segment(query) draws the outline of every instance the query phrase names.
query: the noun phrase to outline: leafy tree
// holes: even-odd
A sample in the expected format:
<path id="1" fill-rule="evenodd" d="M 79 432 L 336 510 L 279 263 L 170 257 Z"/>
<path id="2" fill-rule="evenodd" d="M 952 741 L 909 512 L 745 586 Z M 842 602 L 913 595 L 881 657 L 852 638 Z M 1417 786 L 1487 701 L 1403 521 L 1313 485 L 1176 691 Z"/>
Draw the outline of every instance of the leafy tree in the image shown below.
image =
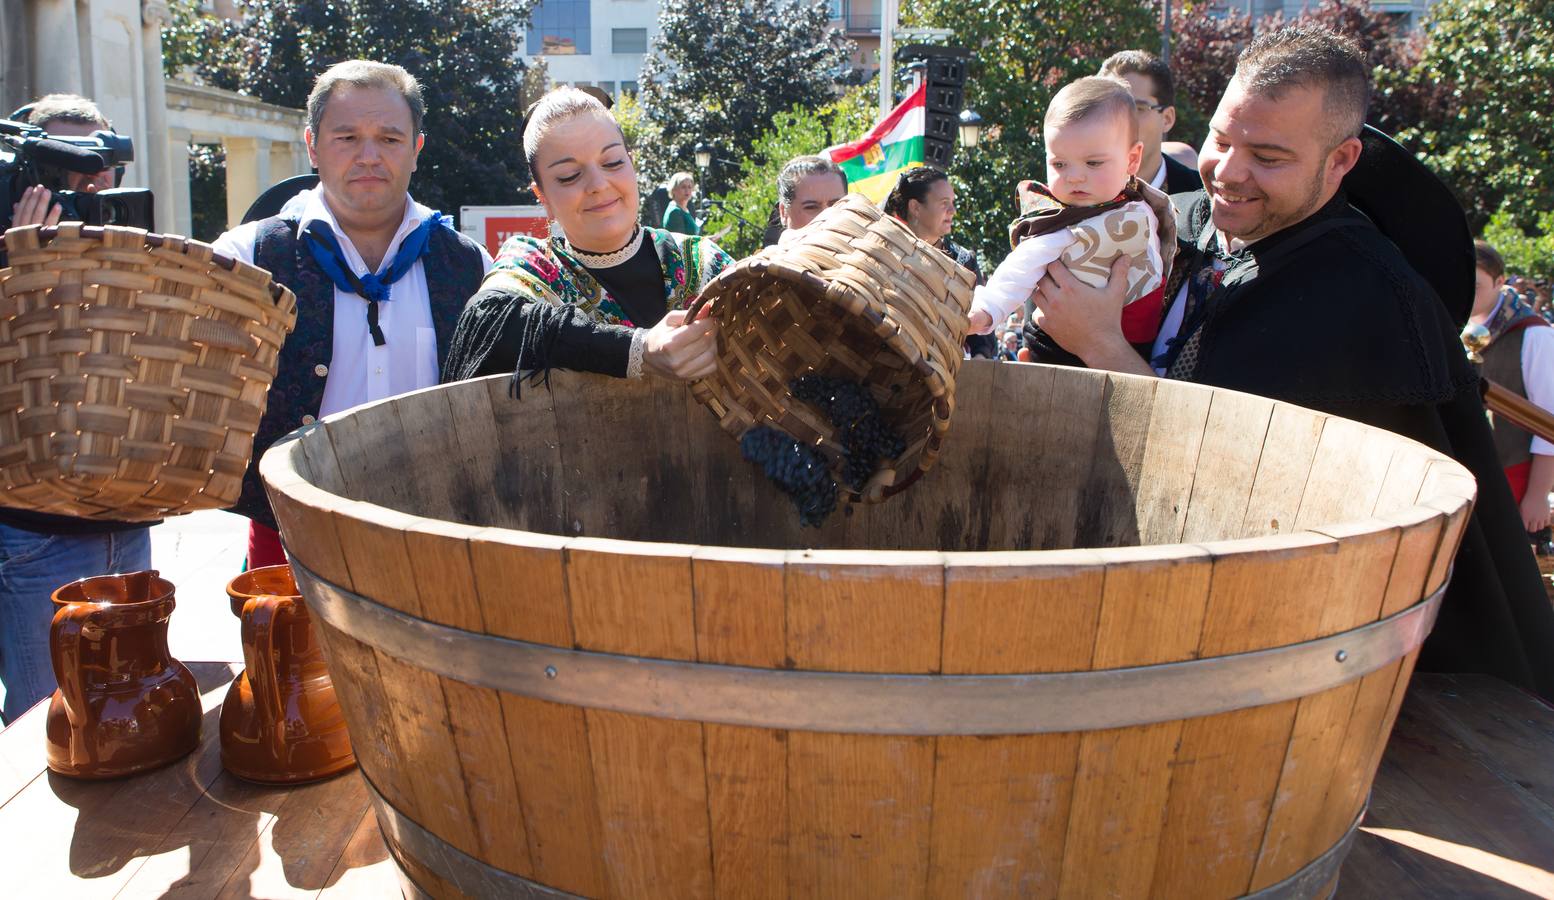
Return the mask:
<path id="1" fill-rule="evenodd" d="M 972 152 L 959 151 L 951 172 L 959 196 L 956 235 L 995 263 L 1008 252 L 1007 224 L 1019 213 L 1013 187 L 1020 179 L 1041 178 L 1044 170 L 1041 119 L 1053 95 L 1067 82 L 1096 72 L 1101 62 L 1115 50 L 1159 46 L 1158 16 L 1152 6 L 1140 0 L 914 0 L 903 4 L 903 21 L 915 26 L 948 28 L 954 32 L 954 43 L 977 49 L 969 62 L 965 104 L 984 117 L 984 143 Z"/>
<path id="2" fill-rule="evenodd" d="M 1234 71 L 1236 60 L 1242 49 L 1253 39 L 1253 22 L 1244 11 L 1231 9 L 1220 15 L 1212 15 L 1206 4 L 1174 9 L 1172 23 L 1171 66 L 1177 92 L 1178 121 L 1171 135 L 1172 139 L 1184 141 L 1196 147 L 1201 146 L 1209 121 Z"/>
<path id="3" fill-rule="evenodd" d="M 1442 0 L 1431 10 L 1429 42 L 1412 77 L 1417 82 L 1443 87 L 1443 108 L 1431 119 L 1404 130 L 1399 137 L 1419 150 L 1432 167 L 1454 186 L 1475 225 L 1483 224 L 1498 210 L 1527 236 L 1536 233 L 1538 216 L 1554 209 L 1554 73 L 1554 0 Z"/>
<path id="4" fill-rule="evenodd" d="M 1526 276 L 1544 282 L 1554 282 L 1554 209 L 1531 215 L 1524 211 L 1505 208 L 1496 212 L 1489 220 L 1482 236 L 1503 255 L 1508 273 Z M 1529 228 L 1520 223 L 1532 218 Z"/>
<path id="5" fill-rule="evenodd" d="M 219 145 L 195 144 L 190 146 L 190 187 L 192 220 L 190 237 L 206 241 L 214 241 L 226 228 L 226 215 L 225 152 Z"/>
<path id="6" fill-rule="evenodd" d="M 500 204 L 524 202 L 530 179 L 521 153 L 522 107 L 525 67 L 519 54 L 520 39 L 535 0 L 411 0 L 387 4 L 363 0 L 247 0 L 240 24 L 176 16 L 165 37 L 172 50 L 167 64 L 173 72 L 190 64 L 207 83 L 249 94 L 272 103 L 301 109 L 317 75 L 334 63 L 357 57 L 402 65 L 420 81 L 427 106 L 422 128 L 428 136 L 411 189 L 420 202 L 452 214 L 463 204 Z"/>
<path id="7" fill-rule="evenodd" d="M 169 4 L 169 20 L 162 30 L 163 65 L 166 76 L 171 79 L 188 70 L 200 81 L 208 85 L 229 90 L 239 90 L 246 65 L 245 43 L 241 38 L 243 25 L 238 21 L 207 14 L 203 11 L 201 0 L 173 0 Z"/>
<path id="8" fill-rule="evenodd" d="M 877 114 L 878 79 L 852 89 L 836 101 L 816 109 L 800 106 L 778 113 L 767 130 L 752 142 L 733 179 L 736 183 L 729 191 L 715 198 L 717 203 L 706 225 L 707 232 L 729 229 L 719 244 L 738 258 L 759 250 L 764 229 L 777 203 L 777 177 L 784 165 L 793 157 L 817 153 L 826 147 L 861 137 L 872 126 Z"/>
<path id="9" fill-rule="evenodd" d="M 696 143 L 712 143 L 719 155 L 729 159 L 744 154 L 751 138 L 770 125 L 778 112 L 795 107 L 819 108 L 834 97 L 835 84 L 852 47 L 831 24 L 827 3 L 817 0 L 664 0 L 660 9 L 660 32 L 641 72 L 643 109 L 659 131 L 656 142 L 642 147 L 644 170 L 661 174 L 690 168 Z M 728 185 L 728 169 L 709 172 L 703 187 L 708 193 L 721 193 Z"/>
<path id="10" fill-rule="evenodd" d="M 644 195 L 652 190 L 655 185 L 667 179 L 669 172 L 649 168 L 649 164 L 656 161 L 647 156 L 660 140 L 660 131 L 658 125 L 648 117 L 639 97 L 631 94 L 623 94 L 616 101 L 612 109 L 614 117 L 620 126 L 628 147 L 632 149 L 634 162 L 638 171 L 639 187 Z"/>

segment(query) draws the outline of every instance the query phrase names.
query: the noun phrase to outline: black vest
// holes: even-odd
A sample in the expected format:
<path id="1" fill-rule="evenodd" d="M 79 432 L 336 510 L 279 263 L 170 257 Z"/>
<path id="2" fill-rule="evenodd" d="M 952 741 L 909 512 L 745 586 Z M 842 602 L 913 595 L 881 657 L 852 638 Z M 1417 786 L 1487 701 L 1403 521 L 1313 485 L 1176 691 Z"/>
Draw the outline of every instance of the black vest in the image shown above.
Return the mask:
<path id="1" fill-rule="evenodd" d="M 1485 377 L 1521 397 L 1527 397 L 1527 392 L 1522 373 L 1522 353 L 1525 334 L 1529 327 L 1548 327 L 1535 317 L 1530 316 L 1522 321 L 1528 324 L 1515 323 L 1498 337 L 1482 354 L 1484 361 L 1482 372 Z M 1501 467 L 1508 468 L 1530 461 L 1532 433 L 1512 423 L 1504 417 L 1490 413 L 1492 432 Z"/>
<path id="2" fill-rule="evenodd" d="M 254 264 L 269 271 L 276 281 L 291 288 L 297 296 L 297 324 L 280 351 L 277 375 L 268 394 L 266 411 L 256 433 L 252 458 L 244 478 L 240 499 L 230 510 L 274 529 L 276 524 L 257 471 L 259 458 L 282 437 L 319 414 L 332 353 L 335 286 L 297 235 L 298 220 L 275 217 L 260 222 L 254 250 Z M 477 292 L 485 270 L 480 249 L 472 240 L 447 228 L 433 228 L 427 252 L 422 258 L 429 294 L 431 316 L 436 336 L 439 369 L 445 358 L 457 322 L 467 300 Z"/>

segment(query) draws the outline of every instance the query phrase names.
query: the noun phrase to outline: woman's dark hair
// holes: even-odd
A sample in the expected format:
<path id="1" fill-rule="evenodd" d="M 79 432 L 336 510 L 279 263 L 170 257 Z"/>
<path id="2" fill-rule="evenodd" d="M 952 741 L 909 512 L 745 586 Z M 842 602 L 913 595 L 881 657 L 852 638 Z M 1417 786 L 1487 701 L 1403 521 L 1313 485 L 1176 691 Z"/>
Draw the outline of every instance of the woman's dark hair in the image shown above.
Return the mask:
<path id="1" fill-rule="evenodd" d="M 943 171 L 930 166 L 920 166 L 904 171 L 887 197 L 883 206 L 884 212 L 904 221 L 907 215 L 909 201 L 925 202 L 927 196 L 933 185 L 940 181 L 947 181 L 949 176 Z"/>

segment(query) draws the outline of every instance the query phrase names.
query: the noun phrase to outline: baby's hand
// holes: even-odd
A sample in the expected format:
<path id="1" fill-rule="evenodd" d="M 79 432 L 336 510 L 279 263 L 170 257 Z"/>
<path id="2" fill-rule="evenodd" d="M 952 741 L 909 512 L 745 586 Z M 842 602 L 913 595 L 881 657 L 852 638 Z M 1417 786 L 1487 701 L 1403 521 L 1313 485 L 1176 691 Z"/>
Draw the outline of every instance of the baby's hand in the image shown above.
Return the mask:
<path id="1" fill-rule="evenodd" d="M 992 326 L 992 319 L 990 313 L 985 310 L 978 309 L 973 311 L 968 315 L 969 331 L 974 334 L 987 334 L 991 332 Z"/>

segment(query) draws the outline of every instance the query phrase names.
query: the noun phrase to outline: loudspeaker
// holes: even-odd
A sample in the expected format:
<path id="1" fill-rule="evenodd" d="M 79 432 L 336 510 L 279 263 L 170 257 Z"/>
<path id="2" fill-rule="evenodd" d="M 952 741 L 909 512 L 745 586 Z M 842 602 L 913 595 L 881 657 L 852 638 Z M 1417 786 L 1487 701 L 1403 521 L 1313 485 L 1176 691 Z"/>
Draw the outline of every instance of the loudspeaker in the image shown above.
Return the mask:
<path id="1" fill-rule="evenodd" d="M 958 58 L 934 56 L 927 59 L 927 66 L 926 77 L 930 84 L 937 83 L 952 86 L 959 86 L 964 85 L 966 77 L 964 60 Z"/>
<path id="2" fill-rule="evenodd" d="M 953 143 L 949 141 L 935 138 L 925 138 L 925 161 L 928 165 L 943 169 L 948 167 L 953 155 Z"/>
<path id="3" fill-rule="evenodd" d="M 958 123 L 957 119 L 946 114 L 935 113 L 926 115 L 925 137 L 953 142 L 958 135 Z"/>
<path id="4" fill-rule="evenodd" d="M 925 101 L 926 108 L 929 113 L 946 113 L 952 115 L 958 115 L 962 107 L 963 93 L 961 86 L 957 85 L 937 85 L 930 81 L 927 87 Z"/>

